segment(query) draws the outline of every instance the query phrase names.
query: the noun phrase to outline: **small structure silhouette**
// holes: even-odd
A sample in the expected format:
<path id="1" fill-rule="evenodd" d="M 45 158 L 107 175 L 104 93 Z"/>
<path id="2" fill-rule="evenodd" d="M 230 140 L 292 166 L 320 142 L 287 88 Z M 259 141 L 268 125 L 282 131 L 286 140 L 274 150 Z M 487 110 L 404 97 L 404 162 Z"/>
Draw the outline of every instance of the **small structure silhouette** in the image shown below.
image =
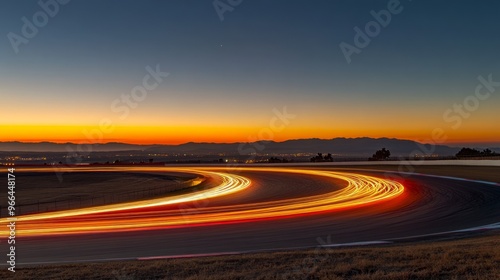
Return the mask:
<path id="1" fill-rule="evenodd" d="M 329 153 L 325 156 L 324 157 L 322 153 L 318 153 L 318 155 L 314 157 L 311 158 L 311 162 L 333 162 L 333 157 L 331 153 Z"/>

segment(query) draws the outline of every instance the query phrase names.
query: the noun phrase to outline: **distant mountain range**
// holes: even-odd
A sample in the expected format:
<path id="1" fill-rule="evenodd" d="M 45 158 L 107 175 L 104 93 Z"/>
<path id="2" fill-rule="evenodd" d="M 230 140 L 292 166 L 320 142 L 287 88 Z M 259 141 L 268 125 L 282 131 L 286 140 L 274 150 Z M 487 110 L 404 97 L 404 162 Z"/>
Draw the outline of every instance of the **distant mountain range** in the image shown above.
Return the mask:
<path id="1" fill-rule="evenodd" d="M 42 142 L 36 143 L 14 142 L 0 142 L 0 152 L 10 151 L 33 152 L 59 152 L 78 151 L 78 144 L 72 143 L 64 143 Z M 142 150 L 150 146 L 144 146 L 132 144 L 109 142 L 111 143 L 99 144 L 83 145 L 79 150 L 89 151 L 88 146 L 92 147 L 92 151 L 96 152 L 117 151 Z"/>
<path id="2" fill-rule="evenodd" d="M 195 154 L 207 154 L 246 155 L 254 153 L 263 154 L 286 154 L 309 153 L 330 153 L 340 156 L 370 156 L 377 150 L 383 148 L 390 149 L 392 156 L 407 156 L 417 154 L 437 154 L 441 156 L 455 155 L 462 147 L 452 147 L 444 145 L 436 145 L 422 144 L 414 141 L 389 138 L 365 138 L 306 139 L 290 140 L 282 142 L 262 141 L 251 143 L 188 143 L 177 145 L 139 145 L 120 143 L 90 144 L 79 148 L 78 144 L 70 143 L 61 144 L 48 142 L 34 143 L 12 142 L 0 142 L 0 152 L 9 152 L 13 151 L 26 152 L 73 152 L 81 150 L 88 152 L 90 147 L 92 152 L 129 151 L 141 151 L 149 153 L 157 153 L 180 154 L 184 153 Z M 492 151 L 500 152 L 500 148 L 489 147 Z"/>

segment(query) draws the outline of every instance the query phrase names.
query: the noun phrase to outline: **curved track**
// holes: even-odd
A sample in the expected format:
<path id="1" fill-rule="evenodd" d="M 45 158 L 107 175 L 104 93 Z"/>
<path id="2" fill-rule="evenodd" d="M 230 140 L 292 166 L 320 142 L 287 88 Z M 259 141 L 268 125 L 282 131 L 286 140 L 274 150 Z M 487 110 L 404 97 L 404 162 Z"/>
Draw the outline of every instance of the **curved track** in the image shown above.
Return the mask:
<path id="1" fill-rule="evenodd" d="M 336 172 L 325 170 L 278 168 L 244 168 L 235 174 L 222 168 L 198 168 L 189 171 L 216 178 L 221 182 L 218 186 L 203 192 L 175 197 L 76 210 L 25 216 L 18 219 L 18 263 L 41 263 L 106 259 L 117 258 L 121 259 L 162 256 L 234 252 L 324 245 L 317 242 L 342 243 L 382 240 L 450 231 L 496 223 L 500 220 L 500 187 L 482 183 L 416 175 L 409 177 L 402 183 L 384 179 L 383 173 L 362 171 Z"/>

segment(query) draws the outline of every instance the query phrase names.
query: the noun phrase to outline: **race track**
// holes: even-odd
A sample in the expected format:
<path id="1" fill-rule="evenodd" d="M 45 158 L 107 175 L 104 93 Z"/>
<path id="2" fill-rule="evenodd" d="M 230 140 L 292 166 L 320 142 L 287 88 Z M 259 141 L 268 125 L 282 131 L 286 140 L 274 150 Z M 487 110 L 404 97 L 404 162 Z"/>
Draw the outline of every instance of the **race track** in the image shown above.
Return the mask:
<path id="1" fill-rule="evenodd" d="M 130 203 L 17 217 L 17 265 L 119 259 L 129 259 L 226 253 L 308 247 L 370 241 L 380 241 L 452 231 L 488 225 L 500 222 L 500 185 L 420 175 L 411 175 L 392 180 L 382 172 L 377 171 L 289 168 L 248 168 L 233 170 L 222 168 L 192 168 L 181 170 L 201 174 L 219 181 L 217 186 L 197 193 Z M 152 168 L 172 172 L 168 167 L 144 167 L 134 171 L 148 171 Z M 131 169 L 124 167 L 112 171 L 117 172 Z M 6 250 L 4 241 L 1 247 Z M 2 225 L 7 222 L 2 218 Z"/>

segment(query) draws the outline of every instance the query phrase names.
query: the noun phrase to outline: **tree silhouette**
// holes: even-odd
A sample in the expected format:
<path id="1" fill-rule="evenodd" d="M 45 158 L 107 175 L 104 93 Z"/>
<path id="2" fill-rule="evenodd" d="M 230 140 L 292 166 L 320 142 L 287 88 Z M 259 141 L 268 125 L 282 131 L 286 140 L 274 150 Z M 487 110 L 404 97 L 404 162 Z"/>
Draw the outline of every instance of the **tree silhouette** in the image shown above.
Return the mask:
<path id="1" fill-rule="evenodd" d="M 318 153 L 317 156 L 310 158 L 311 162 L 331 162 L 333 161 L 333 157 L 331 153 L 329 153 L 325 156 L 323 156 L 323 153 Z"/>
<path id="2" fill-rule="evenodd" d="M 495 154 L 496 153 L 492 152 L 490 149 L 486 149 L 484 150 L 483 150 L 482 154 L 485 156 L 491 156 Z"/>
<path id="3" fill-rule="evenodd" d="M 476 149 L 471 148 L 463 147 L 456 155 L 457 158 L 478 157 L 483 157 L 498 156 L 498 154 L 494 152 L 489 149 L 485 149 L 482 151 L 480 151 Z"/>
<path id="4" fill-rule="evenodd" d="M 332 162 L 333 160 L 332 154 L 330 153 L 328 153 L 327 156 L 324 157 L 324 160 L 327 161 L 328 161 Z"/>
<path id="5" fill-rule="evenodd" d="M 369 160 L 385 160 L 389 159 L 389 158 L 391 154 L 389 150 L 384 148 L 380 149 L 382 150 L 377 150 L 372 156 Z"/>

